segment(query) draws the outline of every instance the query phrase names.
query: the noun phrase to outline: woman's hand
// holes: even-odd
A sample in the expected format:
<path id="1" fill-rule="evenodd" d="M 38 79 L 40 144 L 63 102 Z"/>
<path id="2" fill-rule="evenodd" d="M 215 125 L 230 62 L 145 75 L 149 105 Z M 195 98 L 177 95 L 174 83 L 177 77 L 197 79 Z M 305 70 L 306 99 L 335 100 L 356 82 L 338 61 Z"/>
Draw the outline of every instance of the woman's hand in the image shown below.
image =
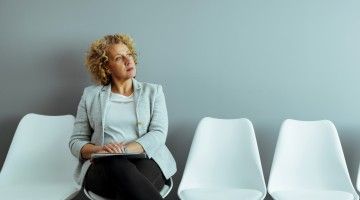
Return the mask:
<path id="1" fill-rule="evenodd" d="M 111 143 L 103 146 L 106 151 L 110 153 L 143 153 L 144 151 L 143 147 L 138 143 L 136 142 L 131 142 L 129 143 L 123 142 L 119 143 Z"/>
<path id="2" fill-rule="evenodd" d="M 124 142 L 120 142 L 122 143 L 110 143 L 103 146 L 103 149 L 109 153 L 126 153 L 126 143 Z"/>
<path id="3" fill-rule="evenodd" d="M 85 145 L 84 145 L 81 150 L 81 154 L 83 159 L 90 159 L 91 155 L 91 154 L 96 153 L 109 153 L 105 148 L 104 150 L 104 146 L 97 146 L 93 144 L 89 143 Z"/>
<path id="4" fill-rule="evenodd" d="M 143 149 L 142 145 L 137 142 L 134 141 L 129 143 L 126 146 L 126 152 L 129 153 L 144 153 L 144 149 Z"/>

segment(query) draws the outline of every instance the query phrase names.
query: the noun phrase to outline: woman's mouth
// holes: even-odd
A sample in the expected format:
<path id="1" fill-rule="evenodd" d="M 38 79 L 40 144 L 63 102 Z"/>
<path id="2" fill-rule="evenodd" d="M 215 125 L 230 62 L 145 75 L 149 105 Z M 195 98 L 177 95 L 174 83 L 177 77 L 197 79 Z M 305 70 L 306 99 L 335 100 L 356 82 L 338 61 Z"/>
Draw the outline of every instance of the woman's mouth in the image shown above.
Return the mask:
<path id="1" fill-rule="evenodd" d="M 131 71 L 135 68 L 130 68 L 126 70 L 128 71 L 127 72 Z"/>

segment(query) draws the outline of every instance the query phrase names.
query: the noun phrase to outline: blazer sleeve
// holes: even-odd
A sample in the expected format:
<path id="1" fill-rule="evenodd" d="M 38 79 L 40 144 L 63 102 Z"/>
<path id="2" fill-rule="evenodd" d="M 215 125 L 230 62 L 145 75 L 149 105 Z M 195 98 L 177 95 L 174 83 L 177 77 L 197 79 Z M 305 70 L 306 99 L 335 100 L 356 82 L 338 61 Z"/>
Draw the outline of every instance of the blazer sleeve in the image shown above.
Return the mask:
<path id="1" fill-rule="evenodd" d="M 80 160 L 84 160 L 81 156 L 81 152 L 80 154 L 81 149 L 85 144 L 90 143 L 92 129 L 89 123 L 86 107 L 85 100 L 86 93 L 84 88 L 84 91 L 80 101 L 78 105 L 77 112 L 74 124 L 73 132 L 68 143 L 71 153 Z"/>
<path id="2" fill-rule="evenodd" d="M 166 105 L 165 98 L 162 87 L 161 85 L 158 85 L 153 108 L 153 112 L 151 118 L 151 120 L 149 126 L 149 131 L 135 141 L 141 144 L 144 149 L 144 150 L 149 157 L 152 158 L 153 156 L 160 147 L 165 144 L 166 139 L 168 130 L 168 117 Z"/>

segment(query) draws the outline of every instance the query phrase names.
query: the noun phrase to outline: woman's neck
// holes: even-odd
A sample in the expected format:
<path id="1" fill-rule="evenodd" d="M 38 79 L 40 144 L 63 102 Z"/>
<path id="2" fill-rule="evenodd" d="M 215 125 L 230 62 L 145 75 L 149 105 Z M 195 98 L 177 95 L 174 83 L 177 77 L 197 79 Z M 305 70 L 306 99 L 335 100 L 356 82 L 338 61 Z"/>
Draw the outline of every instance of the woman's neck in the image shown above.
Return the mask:
<path id="1" fill-rule="evenodd" d="M 111 84 L 111 91 L 115 93 L 119 93 L 123 95 L 128 96 L 132 94 L 133 92 L 133 83 L 132 79 L 128 79 L 123 81 L 117 80 L 113 80 Z"/>

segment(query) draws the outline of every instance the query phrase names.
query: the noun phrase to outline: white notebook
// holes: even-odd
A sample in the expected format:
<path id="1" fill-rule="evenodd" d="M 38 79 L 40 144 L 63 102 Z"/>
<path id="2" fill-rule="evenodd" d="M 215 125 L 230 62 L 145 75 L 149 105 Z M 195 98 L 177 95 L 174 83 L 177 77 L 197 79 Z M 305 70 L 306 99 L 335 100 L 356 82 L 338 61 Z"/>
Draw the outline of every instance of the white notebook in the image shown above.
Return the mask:
<path id="1" fill-rule="evenodd" d="M 95 153 L 91 155 L 91 159 L 106 157 L 113 156 L 123 156 L 127 158 L 148 158 L 146 153 L 142 153 L 138 154 L 134 153 Z"/>

